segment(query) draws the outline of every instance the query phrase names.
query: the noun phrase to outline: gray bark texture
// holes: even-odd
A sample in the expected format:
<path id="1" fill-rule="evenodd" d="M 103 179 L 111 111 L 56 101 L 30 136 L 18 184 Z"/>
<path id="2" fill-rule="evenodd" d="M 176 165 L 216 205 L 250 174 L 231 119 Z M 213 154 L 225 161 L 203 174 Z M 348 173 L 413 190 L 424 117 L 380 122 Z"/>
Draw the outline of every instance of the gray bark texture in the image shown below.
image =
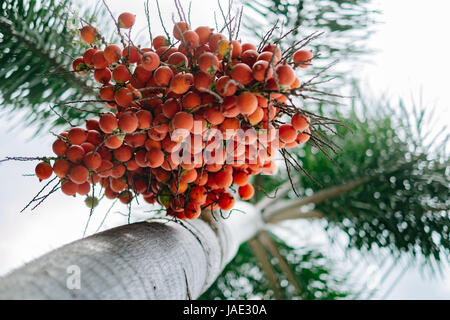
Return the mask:
<path id="1" fill-rule="evenodd" d="M 261 229 L 260 213 L 248 206 L 245 214 L 235 213 L 225 220 L 219 217 L 216 221 L 208 211 L 202 213 L 202 219 L 179 222 L 162 220 L 136 223 L 114 228 L 71 243 L 42 256 L 0 279 L 0 299 L 196 299 L 212 284 L 228 262 L 234 257 L 240 244 Z M 73 288 L 74 269 L 79 270 L 80 288 Z"/>

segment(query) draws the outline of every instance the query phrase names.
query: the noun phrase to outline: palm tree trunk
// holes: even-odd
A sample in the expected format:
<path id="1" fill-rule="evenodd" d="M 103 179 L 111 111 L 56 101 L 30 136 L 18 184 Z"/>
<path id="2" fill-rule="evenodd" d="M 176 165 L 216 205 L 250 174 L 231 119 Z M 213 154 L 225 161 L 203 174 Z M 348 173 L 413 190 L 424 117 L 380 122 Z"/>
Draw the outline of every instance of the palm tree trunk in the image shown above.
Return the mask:
<path id="1" fill-rule="evenodd" d="M 166 220 L 136 223 L 108 230 L 61 247 L 14 271 L 0 280 L 0 299 L 194 299 L 201 295 L 215 280 L 229 261 L 234 257 L 240 244 L 254 236 L 263 226 L 260 213 L 252 206 L 241 203 L 241 208 L 245 213 L 233 212 L 228 219 L 214 219 L 209 211 L 205 211 L 202 219 L 180 223 Z"/>

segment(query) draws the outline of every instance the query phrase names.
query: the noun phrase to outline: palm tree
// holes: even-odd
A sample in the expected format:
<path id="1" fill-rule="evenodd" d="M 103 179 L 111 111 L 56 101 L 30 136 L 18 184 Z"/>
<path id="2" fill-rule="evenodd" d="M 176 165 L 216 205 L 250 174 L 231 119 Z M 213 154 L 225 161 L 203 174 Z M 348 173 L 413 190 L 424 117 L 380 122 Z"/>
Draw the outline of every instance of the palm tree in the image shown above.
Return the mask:
<path id="1" fill-rule="evenodd" d="M 321 220 L 326 230 L 341 230 L 347 234 L 349 247 L 369 251 L 376 247 L 388 249 L 394 255 L 408 255 L 437 265 L 449 252 L 448 228 L 449 160 L 446 151 L 423 144 L 423 117 L 420 113 L 414 124 L 422 135 L 416 135 L 413 125 L 401 120 L 410 119 L 402 114 L 392 115 L 392 108 L 376 104 L 378 114 L 369 114 L 369 108 L 355 108 L 347 114 L 336 113 L 336 117 L 347 119 L 347 126 L 332 127 L 342 137 L 336 141 L 344 151 L 334 154 L 329 150 L 321 150 L 314 142 L 292 154 L 290 161 L 299 163 L 305 171 L 286 170 L 274 177 L 262 176 L 256 177 L 260 190 L 254 203 L 240 204 L 240 210 L 231 213 L 229 219 L 220 219 L 215 212 L 204 212 L 203 219 L 187 222 L 162 219 L 132 224 L 106 231 L 62 247 L 13 272 L 0 280 L 0 298 L 170 298 L 174 299 L 197 298 L 213 285 L 203 298 L 228 297 L 224 292 L 229 290 L 234 298 L 244 298 L 246 294 L 236 295 L 235 280 L 247 279 L 256 294 L 262 297 L 289 298 L 336 298 L 348 296 L 348 292 L 337 286 L 336 281 L 345 281 L 345 277 L 335 276 L 333 265 L 321 262 L 323 254 L 309 248 L 292 248 L 270 231 L 272 226 L 288 220 Z M 80 269 L 81 290 L 70 290 L 68 272 L 74 265 Z M 40 105 L 46 98 L 40 95 L 38 100 L 22 100 L 27 105 Z M 9 4 L 11 12 L 2 12 L 7 18 L 22 6 Z M 66 113 L 64 117 L 77 119 L 80 115 Z M 295 182 L 295 194 L 291 186 L 291 180 Z M 319 127 L 317 134 L 324 135 L 324 131 Z M 220 277 L 223 268 L 234 258 Z M 30 82 L 36 74 L 28 74 Z M 365 110 L 366 118 L 358 115 Z M 58 112 L 70 112 L 62 107 Z M 322 285 L 314 287 L 318 280 Z"/>

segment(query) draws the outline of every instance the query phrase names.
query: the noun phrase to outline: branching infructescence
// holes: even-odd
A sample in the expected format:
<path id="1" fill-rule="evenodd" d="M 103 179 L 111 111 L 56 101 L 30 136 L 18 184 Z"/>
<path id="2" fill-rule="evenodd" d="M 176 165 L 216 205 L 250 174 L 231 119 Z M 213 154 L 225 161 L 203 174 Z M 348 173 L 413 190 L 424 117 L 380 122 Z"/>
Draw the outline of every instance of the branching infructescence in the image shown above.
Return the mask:
<path id="1" fill-rule="evenodd" d="M 62 193 L 72 196 L 77 194 L 86 195 L 86 203 L 90 209 L 89 221 L 98 202 L 93 188 L 97 183 L 102 187 L 106 198 L 119 200 L 128 206 L 128 220 L 131 214 L 131 201 L 141 195 L 147 203 L 158 203 L 166 208 L 167 215 L 180 219 L 196 219 L 203 209 L 219 210 L 222 217 L 227 218 L 234 206 L 236 193 L 243 200 L 252 199 L 256 188 L 248 180 L 255 174 L 273 174 L 277 172 L 275 154 L 282 154 L 291 181 L 291 168 L 308 174 L 288 149 L 304 144 L 309 140 L 323 152 L 339 149 L 321 130 L 333 133 L 338 121 L 318 115 L 297 106 L 293 99 L 300 101 L 307 98 L 333 103 L 323 97 L 341 97 L 312 88 L 317 77 L 327 71 L 328 67 L 312 78 L 302 83 L 296 70 L 308 67 L 318 54 L 301 49 L 319 37 L 320 33 L 313 33 L 283 51 L 279 46 L 290 30 L 274 39 L 274 33 L 279 27 L 277 23 L 270 29 L 257 46 L 236 39 L 241 23 L 242 9 L 232 16 L 230 0 L 227 11 L 219 5 L 224 24 L 223 28 L 214 30 L 204 25 L 192 30 L 180 1 L 174 0 L 180 21 L 172 17 L 174 42 L 163 24 L 165 35 L 153 36 L 150 24 L 148 30 L 152 47 L 142 47 L 133 43 L 130 32 L 136 17 L 130 13 L 122 13 L 116 20 L 110 9 L 105 7 L 114 20 L 121 46 L 106 42 L 96 27 L 87 24 L 81 30 L 81 39 L 92 46 L 72 62 L 73 72 L 81 76 L 92 74 L 101 87 L 97 88 L 99 99 L 71 101 L 57 103 L 82 112 L 97 114 L 99 119 L 87 119 L 85 128 L 73 127 L 57 135 L 52 148 L 57 157 L 31 158 L 27 160 L 43 160 L 36 167 L 36 176 L 41 180 L 50 179 L 54 172 L 60 181 L 45 197 L 37 198 L 39 194 L 30 202 L 42 201 L 61 184 Z M 85 102 L 105 104 L 105 112 L 99 113 L 70 105 Z M 149 23 L 149 1 L 144 9 Z M 161 25 L 163 21 L 158 3 L 156 3 Z M 25 158 L 10 158 L 4 160 L 25 160 Z"/>

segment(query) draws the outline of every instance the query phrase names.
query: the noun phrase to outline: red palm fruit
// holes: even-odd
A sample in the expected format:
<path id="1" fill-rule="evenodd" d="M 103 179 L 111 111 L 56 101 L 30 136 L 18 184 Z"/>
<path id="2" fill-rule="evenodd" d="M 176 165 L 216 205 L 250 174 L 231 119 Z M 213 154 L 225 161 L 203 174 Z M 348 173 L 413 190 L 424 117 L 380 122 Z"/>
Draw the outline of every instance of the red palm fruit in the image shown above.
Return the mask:
<path id="1" fill-rule="evenodd" d="M 163 133 L 157 131 L 153 128 L 148 130 L 148 134 L 149 138 L 150 138 L 156 141 L 161 141 L 167 136 L 167 132 L 163 132 Z"/>
<path id="2" fill-rule="evenodd" d="M 272 64 L 272 65 L 276 65 L 279 61 L 279 59 L 277 59 L 277 56 L 273 57 L 274 56 L 272 52 L 268 51 L 267 51 L 260 53 L 258 56 L 257 61 L 262 61 L 260 60 L 266 61 Z"/>
<path id="3" fill-rule="evenodd" d="M 108 184 L 107 188 L 106 186 L 105 189 L 105 194 L 106 198 L 111 199 L 116 199 L 118 195 L 118 194 L 111 190 L 111 189 Z"/>
<path id="4" fill-rule="evenodd" d="M 53 171 L 51 165 L 45 162 L 40 162 L 35 168 L 35 173 L 37 177 L 38 177 L 40 181 L 47 179 L 52 175 Z"/>
<path id="5" fill-rule="evenodd" d="M 191 202 L 187 204 L 184 210 L 184 216 L 188 219 L 195 219 L 199 217 L 201 213 L 201 208 L 199 204 L 192 202 Z M 178 215 L 177 216 L 178 218 Z"/>
<path id="6" fill-rule="evenodd" d="M 146 156 L 147 151 L 143 149 L 141 149 L 135 153 L 135 158 L 134 158 L 139 167 L 146 167 L 149 165 L 147 161 Z"/>
<path id="7" fill-rule="evenodd" d="M 198 171 L 197 178 L 194 183 L 199 186 L 203 186 L 207 183 L 208 179 L 208 173 L 205 171 L 207 170 L 197 169 Z"/>
<path id="8" fill-rule="evenodd" d="M 131 13 L 125 12 L 121 14 L 120 14 L 118 18 L 118 24 L 120 28 L 127 29 L 131 28 L 134 25 L 135 21 L 135 15 Z"/>
<path id="9" fill-rule="evenodd" d="M 119 66 L 115 67 L 112 73 L 112 75 L 115 81 L 118 82 L 126 82 L 130 80 L 131 79 L 131 75 L 128 69 L 125 65 L 117 65 Z"/>
<path id="10" fill-rule="evenodd" d="M 182 35 L 185 31 L 190 29 L 190 27 L 186 22 L 182 21 L 175 23 L 173 30 L 173 35 L 177 40 L 181 40 Z"/>
<path id="11" fill-rule="evenodd" d="M 197 185 L 190 189 L 189 196 L 190 201 L 194 202 L 200 205 L 204 204 L 206 200 L 207 194 L 205 187 Z"/>
<path id="12" fill-rule="evenodd" d="M 133 149 L 130 147 L 126 145 L 123 145 L 117 149 L 116 148 L 113 152 L 115 159 L 121 162 L 125 162 L 131 159 L 133 155 Z"/>
<path id="13" fill-rule="evenodd" d="M 194 59 L 197 60 L 199 60 L 198 59 L 202 53 L 207 52 L 211 52 L 210 48 L 208 44 L 203 44 L 199 46 L 195 49 L 194 55 Z"/>
<path id="14" fill-rule="evenodd" d="M 291 84 L 290 89 L 295 89 L 300 87 L 301 85 L 301 83 L 298 77 L 295 77 L 295 79 L 293 83 Z"/>
<path id="15" fill-rule="evenodd" d="M 123 176 L 124 175 L 126 171 L 126 167 L 122 164 L 118 163 L 114 163 L 112 168 L 111 169 L 111 177 L 115 178 L 119 178 Z"/>
<path id="16" fill-rule="evenodd" d="M 294 142 L 297 136 L 297 132 L 295 128 L 290 124 L 284 124 L 280 126 L 278 132 L 279 132 L 279 136 L 282 141 L 286 143 Z"/>
<path id="17" fill-rule="evenodd" d="M 176 113 L 172 121 L 175 129 L 184 129 L 188 131 L 190 131 L 193 127 L 193 116 L 187 112 L 181 111 L 177 113 Z"/>
<path id="18" fill-rule="evenodd" d="M 242 92 L 237 98 L 236 104 L 242 114 L 247 115 L 253 114 L 258 106 L 258 101 L 255 95 L 249 92 Z"/>
<path id="19" fill-rule="evenodd" d="M 180 144 L 174 141 L 173 142 L 169 136 L 166 136 L 161 142 L 161 148 L 165 151 L 169 153 L 171 153 L 177 151 L 181 146 Z"/>
<path id="20" fill-rule="evenodd" d="M 101 164 L 100 167 L 97 168 L 96 173 L 100 176 L 98 177 L 104 178 L 109 177 L 112 173 L 112 171 L 113 165 L 111 161 L 103 159 Z"/>
<path id="21" fill-rule="evenodd" d="M 220 128 L 224 135 L 227 135 L 227 130 L 230 135 L 229 137 L 233 136 L 240 127 L 240 123 L 239 119 L 235 118 L 227 118 L 220 124 Z"/>
<path id="22" fill-rule="evenodd" d="M 216 108 L 214 107 L 207 107 L 206 109 L 205 116 L 206 120 L 211 124 L 214 125 L 218 125 L 222 123 L 225 119 L 225 118 L 222 112 Z"/>
<path id="23" fill-rule="evenodd" d="M 139 52 L 138 48 L 137 48 L 133 46 L 126 46 L 122 51 L 122 57 L 126 59 L 129 63 L 136 63 L 141 59 L 141 55 Z"/>
<path id="24" fill-rule="evenodd" d="M 250 67 L 252 67 L 255 62 L 256 62 L 259 55 L 259 53 L 255 50 L 245 50 L 241 55 L 241 60 L 242 62 Z"/>
<path id="25" fill-rule="evenodd" d="M 313 55 L 312 50 L 299 50 L 294 53 L 293 58 L 294 63 L 302 68 L 307 68 L 310 64 L 311 66 L 311 60 L 313 57 Z"/>
<path id="26" fill-rule="evenodd" d="M 77 184 L 81 184 L 87 181 L 89 175 L 89 171 L 84 166 L 80 165 L 75 165 L 69 170 L 68 175 L 69 179 L 73 182 Z"/>
<path id="27" fill-rule="evenodd" d="M 136 159 L 130 159 L 130 160 L 126 162 L 126 169 L 129 171 L 136 171 L 140 168 L 136 161 L 134 160 Z"/>
<path id="28" fill-rule="evenodd" d="M 80 145 L 83 149 L 85 152 L 86 153 L 87 153 L 94 150 L 95 148 L 95 147 L 92 143 L 88 142 L 85 142 Z"/>
<path id="29" fill-rule="evenodd" d="M 311 137 L 310 130 L 309 128 L 306 128 L 303 132 L 298 134 L 296 138 L 296 142 L 299 144 L 302 144 L 307 142 L 310 138 Z"/>
<path id="30" fill-rule="evenodd" d="M 170 67 L 166 66 L 160 66 L 155 70 L 153 74 L 153 78 L 155 82 L 158 86 L 162 86 L 166 87 L 169 86 L 170 82 L 173 77 L 173 72 Z"/>
<path id="31" fill-rule="evenodd" d="M 110 150 L 104 146 L 98 148 L 97 152 L 99 152 L 102 158 L 102 160 L 107 160 L 111 161 L 112 159 L 112 154 Z"/>
<path id="32" fill-rule="evenodd" d="M 86 74 L 89 72 L 89 68 L 85 62 L 84 63 L 84 58 L 78 57 L 80 58 L 77 58 L 73 61 L 72 66 L 73 70 L 77 73 L 75 74 L 82 75 Z"/>
<path id="33" fill-rule="evenodd" d="M 184 197 L 176 196 L 178 197 L 173 197 L 170 202 L 170 208 L 174 211 L 178 213 L 178 212 L 182 212 L 184 211 L 185 201 Z"/>
<path id="34" fill-rule="evenodd" d="M 214 177 L 214 179 L 218 187 L 222 188 L 226 188 L 231 186 L 233 181 L 233 177 L 231 173 L 224 171 L 219 171 Z"/>
<path id="35" fill-rule="evenodd" d="M 253 81 L 252 70 L 247 64 L 241 63 L 237 63 L 239 64 L 234 65 L 232 69 L 231 74 L 232 79 L 244 85 L 246 85 L 252 82 Z"/>
<path id="36" fill-rule="evenodd" d="M 151 168 L 156 168 L 161 166 L 164 161 L 164 154 L 161 149 L 155 148 L 150 148 L 150 149 L 146 154 L 145 159 L 146 157 L 146 161 Z"/>
<path id="37" fill-rule="evenodd" d="M 263 120 L 264 116 L 264 112 L 265 113 L 263 109 L 259 107 L 257 107 L 255 111 L 250 115 L 249 114 L 248 120 L 250 124 L 255 125 L 259 123 Z"/>
<path id="38" fill-rule="evenodd" d="M 185 30 L 182 35 L 183 45 L 185 45 L 189 48 L 193 48 L 197 47 L 200 43 L 200 38 L 196 31 L 190 30 Z"/>
<path id="39" fill-rule="evenodd" d="M 240 111 L 236 105 L 236 100 L 237 100 L 235 96 L 228 96 L 230 97 L 225 97 L 225 98 L 221 106 L 222 108 L 223 115 L 228 118 L 233 118 L 238 116 L 240 112 Z"/>
<path id="40" fill-rule="evenodd" d="M 261 60 L 256 62 L 253 66 L 252 71 L 253 78 L 257 80 L 258 81 L 262 82 L 267 79 L 269 79 L 273 77 L 273 71 L 272 67 L 270 67 L 268 62 L 263 60 Z"/>
<path id="41" fill-rule="evenodd" d="M 280 48 L 277 45 L 273 44 L 267 44 L 263 49 L 262 51 L 265 52 L 270 52 L 274 54 L 275 54 L 275 60 L 276 58 L 278 62 L 279 60 L 280 62 L 282 55 Z"/>
<path id="42" fill-rule="evenodd" d="M 286 64 L 280 64 L 282 65 L 278 65 L 276 69 L 276 73 L 278 78 L 278 83 L 282 88 L 285 87 L 289 88 L 291 84 L 295 81 L 295 75 L 294 71 L 290 65 Z"/>
<path id="43" fill-rule="evenodd" d="M 126 189 L 127 188 L 127 184 L 124 179 L 110 177 L 109 180 L 109 185 L 112 191 L 117 192 L 117 193 L 122 191 Z"/>
<path id="44" fill-rule="evenodd" d="M 68 148 L 68 147 L 67 143 L 60 139 L 56 139 L 52 146 L 52 148 L 53 152 L 58 156 L 63 156 Z"/>
<path id="45" fill-rule="evenodd" d="M 135 69 L 133 75 L 133 76 L 130 80 L 131 82 L 137 82 L 136 85 L 141 88 L 145 86 L 145 84 L 149 81 L 152 76 L 152 72 L 145 69 L 142 65 L 138 65 Z M 135 77 L 135 81 L 134 80 Z"/>
<path id="46" fill-rule="evenodd" d="M 127 144 L 128 145 L 135 148 L 143 146 L 147 138 L 147 135 L 144 133 L 140 133 L 138 134 L 127 134 L 124 139 L 124 140 Z"/>
<path id="47" fill-rule="evenodd" d="M 112 135 L 107 138 L 106 137 L 105 143 L 104 143 L 106 147 L 113 150 L 118 148 L 123 144 L 123 140 L 119 137 L 115 135 Z"/>
<path id="48" fill-rule="evenodd" d="M 86 119 L 85 121 L 86 125 L 85 125 L 87 130 L 98 130 L 99 128 L 99 124 L 98 120 L 94 119 Z"/>
<path id="49" fill-rule="evenodd" d="M 217 57 L 213 53 L 209 52 L 203 52 L 199 57 L 197 62 L 199 67 L 202 72 L 209 74 L 215 74 L 219 67 L 219 61 Z"/>
<path id="50" fill-rule="evenodd" d="M 310 122 L 310 118 L 299 113 L 298 113 L 294 115 L 291 120 L 291 123 L 295 129 L 299 131 L 303 131 L 307 129 L 309 126 Z"/>
<path id="51" fill-rule="evenodd" d="M 69 196 L 74 196 L 76 193 L 78 189 L 78 184 L 75 183 L 70 180 L 66 180 L 62 182 L 61 191 L 65 194 Z"/>
<path id="52" fill-rule="evenodd" d="M 159 133 L 164 134 L 168 132 L 169 128 L 168 122 L 169 120 L 161 113 L 162 114 L 158 114 L 153 121 L 152 128 L 153 126 L 153 130 L 157 131 Z M 159 141 L 161 140 L 155 139 Z"/>
<path id="53" fill-rule="evenodd" d="M 257 47 L 254 45 L 250 43 L 245 43 L 241 45 L 242 47 L 242 52 L 244 52 L 248 50 L 257 50 Z"/>
<path id="54" fill-rule="evenodd" d="M 196 107 L 201 104 L 201 99 L 199 95 L 196 93 L 191 91 L 187 93 L 182 97 L 182 105 L 184 109 L 192 109 Z"/>
<path id="55" fill-rule="evenodd" d="M 226 40 L 228 38 L 224 35 L 219 33 L 212 33 L 209 38 L 208 40 L 208 44 L 212 52 L 216 52 L 216 51 L 218 48 L 219 44 L 222 40 Z"/>
<path id="56" fill-rule="evenodd" d="M 156 36 L 153 40 L 152 44 L 155 50 L 156 50 L 163 46 L 169 46 L 170 44 L 170 43 L 164 36 L 160 35 L 161 36 Z"/>
<path id="57" fill-rule="evenodd" d="M 77 192 L 80 195 L 86 195 L 88 194 L 90 190 L 90 186 L 89 182 L 85 182 L 83 183 L 78 185 Z"/>
<path id="58" fill-rule="evenodd" d="M 170 179 L 171 175 L 171 171 L 167 171 L 161 168 L 157 168 L 152 170 L 152 175 L 153 173 L 157 181 L 162 182 L 166 182 Z"/>
<path id="59" fill-rule="evenodd" d="M 148 71 L 152 71 L 158 68 L 160 64 L 160 59 L 158 55 L 154 52 L 147 52 L 143 54 L 142 59 L 142 66 Z"/>
<path id="60" fill-rule="evenodd" d="M 108 68 L 105 68 L 101 69 L 96 69 L 94 72 L 94 79 L 98 82 L 104 85 L 108 83 L 111 79 L 111 72 Z"/>
<path id="61" fill-rule="evenodd" d="M 97 35 L 97 30 L 93 27 L 88 25 L 83 27 L 79 30 L 80 32 L 81 37 L 83 41 L 89 44 L 93 43 Z"/>
<path id="62" fill-rule="evenodd" d="M 101 153 L 91 151 L 91 152 L 86 153 L 83 158 L 83 161 L 87 168 L 93 170 L 95 170 L 100 167 L 100 166 L 102 162 L 102 158 L 100 154 Z"/>
<path id="63" fill-rule="evenodd" d="M 210 86 L 212 82 L 212 78 L 209 74 L 199 71 L 201 72 L 197 72 L 194 76 L 194 86 L 197 90 L 201 92 L 205 92 L 208 91 Z"/>
<path id="64" fill-rule="evenodd" d="M 73 145 L 69 147 L 66 152 L 66 156 L 70 162 L 71 161 L 73 163 L 77 163 L 81 162 L 83 158 L 85 153 L 84 149 L 80 146 L 76 145 Z"/>
<path id="65" fill-rule="evenodd" d="M 146 129 L 150 128 L 152 123 L 153 117 L 151 113 L 148 110 L 140 109 L 136 114 L 138 121 L 138 129 Z"/>
<path id="66" fill-rule="evenodd" d="M 114 101 L 114 89 L 113 87 L 103 86 L 99 91 L 99 97 L 104 100 L 110 101 Z"/>
<path id="67" fill-rule="evenodd" d="M 178 99 L 171 98 L 171 99 L 166 100 L 166 101 L 162 106 L 162 113 L 166 118 L 171 119 L 174 117 L 177 112 L 181 111 L 182 108 L 181 107 Z"/>
<path id="68" fill-rule="evenodd" d="M 232 96 L 237 90 L 238 89 L 229 76 L 223 76 L 216 80 L 216 91 L 222 96 Z"/>
<path id="69" fill-rule="evenodd" d="M 177 179 L 172 179 L 172 180 L 169 184 L 169 188 L 172 192 L 174 194 L 183 194 L 186 190 L 188 186 L 188 184 L 182 181 L 178 181 Z"/>
<path id="70" fill-rule="evenodd" d="M 115 115 L 111 113 L 104 113 L 99 116 L 99 126 L 102 131 L 103 132 L 109 134 L 111 133 L 118 127 L 118 123 L 117 119 Z"/>
<path id="71" fill-rule="evenodd" d="M 137 193 L 142 194 L 146 193 L 148 188 L 148 184 L 145 179 L 141 178 L 134 178 L 133 184 L 134 188 Z"/>
<path id="72" fill-rule="evenodd" d="M 244 171 L 235 171 L 233 175 L 233 181 L 236 185 L 241 186 L 243 186 L 247 184 L 249 180 L 249 175 Z"/>
<path id="73" fill-rule="evenodd" d="M 284 147 L 289 148 L 293 148 L 299 145 L 298 144 L 295 140 L 293 142 L 287 143 L 284 145 Z M 263 170 L 264 172 L 264 168 L 263 166 Z"/>
<path id="74" fill-rule="evenodd" d="M 270 107 L 272 108 L 268 108 L 264 109 L 264 113 L 262 121 L 268 121 L 270 117 L 270 121 L 271 120 L 275 117 L 276 112 L 276 108 L 274 107 Z"/>
<path id="75" fill-rule="evenodd" d="M 171 54 L 178 51 L 177 50 L 175 47 L 173 47 L 162 46 L 156 50 L 156 52 L 159 56 L 161 61 L 166 61 Z"/>
<path id="76" fill-rule="evenodd" d="M 133 94 L 131 90 L 127 88 L 121 88 L 115 93 L 114 98 L 117 104 L 122 107 L 126 108 L 130 106 L 133 100 Z"/>
<path id="77" fill-rule="evenodd" d="M 183 94 L 187 92 L 192 84 L 193 84 L 193 76 L 190 74 L 177 73 L 173 78 L 170 85 L 170 90 L 175 93 L 178 94 Z"/>
<path id="78" fill-rule="evenodd" d="M 235 201 L 235 200 L 232 194 L 225 192 L 221 194 L 219 198 L 219 207 L 223 210 L 230 210 L 234 207 Z"/>
<path id="79" fill-rule="evenodd" d="M 133 198 L 133 196 L 131 192 L 127 190 L 125 190 L 121 192 L 118 197 L 120 201 L 124 204 L 127 204 L 131 202 Z"/>
<path id="80" fill-rule="evenodd" d="M 191 183 L 195 181 L 197 177 L 197 173 L 196 169 L 191 169 L 189 170 L 188 170 L 183 173 L 182 174 L 180 179 L 186 183 Z"/>
<path id="81" fill-rule="evenodd" d="M 108 45 L 104 50 L 104 56 L 110 65 L 114 63 L 118 62 L 122 55 L 121 54 L 122 52 L 119 46 L 112 44 L 113 45 Z"/>
<path id="82" fill-rule="evenodd" d="M 242 47 L 240 41 L 236 40 L 232 40 L 232 58 L 239 58 L 241 55 L 242 51 Z"/>
<path id="83" fill-rule="evenodd" d="M 197 34 L 199 38 L 199 42 L 202 44 L 204 44 L 208 43 L 209 39 L 210 36 L 213 31 L 214 30 L 207 26 L 200 26 L 195 29 L 195 31 Z"/>
<path id="84" fill-rule="evenodd" d="M 87 135 L 87 141 L 95 146 L 99 145 L 102 141 L 102 136 L 99 131 L 95 130 L 88 130 Z"/>
<path id="85" fill-rule="evenodd" d="M 53 172 L 61 179 L 66 177 L 67 173 L 70 168 L 70 163 L 64 159 L 56 159 L 53 165 Z"/>
<path id="86" fill-rule="evenodd" d="M 254 194 L 254 188 L 252 184 L 245 184 L 247 185 L 241 186 L 238 189 L 238 193 L 241 199 L 244 200 L 248 200 L 252 198 Z"/>
<path id="87" fill-rule="evenodd" d="M 137 115 L 133 112 L 125 112 L 120 115 L 118 122 L 118 126 L 120 130 L 129 133 L 135 132 L 139 125 L 139 121 Z"/>
<path id="88" fill-rule="evenodd" d="M 109 64 L 104 55 L 104 52 L 99 50 L 95 52 L 92 58 L 92 62 L 95 68 L 98 69 L 102 69 L 106 68 Z"/>

